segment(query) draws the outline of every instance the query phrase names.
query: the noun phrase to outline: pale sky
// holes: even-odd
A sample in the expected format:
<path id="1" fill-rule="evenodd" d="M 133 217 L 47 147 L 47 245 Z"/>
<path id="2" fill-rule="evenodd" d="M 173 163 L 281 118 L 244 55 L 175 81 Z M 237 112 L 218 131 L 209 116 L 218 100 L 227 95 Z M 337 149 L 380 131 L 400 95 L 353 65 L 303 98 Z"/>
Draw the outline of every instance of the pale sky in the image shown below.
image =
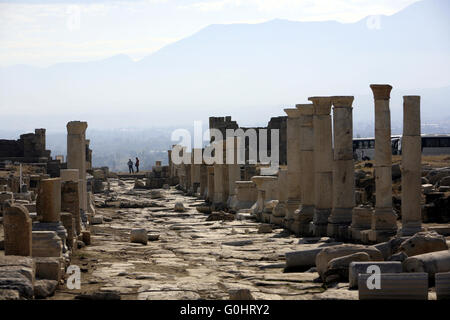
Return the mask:
<path id="1" fill-rule="evenodd" d="M 311 21 L 334 20 L 342 22 L 354 22 L 371 15 L 390 15 L 419 0 L 116 0 L 47 0 L 0 0 L 0 66 L 23 64 L 38 66 L 46 66 L 61 62 L 98 60 L 119 54 L 126 54 L 136 61 L 168 44 L 188 36 L 211 24 L 246 23 L 256 23 L 278 18 L 299 21 Z"/>

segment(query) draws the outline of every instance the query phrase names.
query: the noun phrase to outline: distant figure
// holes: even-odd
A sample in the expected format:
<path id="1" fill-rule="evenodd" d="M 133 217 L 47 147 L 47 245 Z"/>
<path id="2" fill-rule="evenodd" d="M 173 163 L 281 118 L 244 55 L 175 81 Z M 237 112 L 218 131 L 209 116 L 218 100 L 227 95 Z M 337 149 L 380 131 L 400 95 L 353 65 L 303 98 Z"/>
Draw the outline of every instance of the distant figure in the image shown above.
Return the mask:
<path id="1" fill-rule="evenodd" d="M 136 166 L 136 173 L 140 172 L 139 171 L 139 160 L 136 156 L 135 168 Z"/>
<path id="2" fill-rule="evenodd" d="M 130 159 L 129 158 L 128 164 L 127 162 L 129 169 L 129 173 L 131 173 L 129 174 L 134 173 L 133 164 L 132 160 Z"/>

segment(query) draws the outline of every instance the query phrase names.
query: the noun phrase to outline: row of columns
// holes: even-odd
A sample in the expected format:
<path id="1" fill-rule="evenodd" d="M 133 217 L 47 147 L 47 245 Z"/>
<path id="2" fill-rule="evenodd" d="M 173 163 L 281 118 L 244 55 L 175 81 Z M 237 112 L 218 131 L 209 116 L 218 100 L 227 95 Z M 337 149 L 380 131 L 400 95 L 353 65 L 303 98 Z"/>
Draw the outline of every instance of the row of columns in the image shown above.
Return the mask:
<path id="1" fill-rule="evenodd" d="M 345 239 L 349 234 L 364 241 L 371 242 L 384 241 L 397 233 L 401 235 L 411 235 L 421 230 L 420 186 L 421 168 L 420 96 L 405 96 L 402 151 L 402 228 L 398 230 L 396 217 L 392 205 L 392 160 L 390 114 L 390 93 L 393 88 L 389 85 L 370 85 L 374 96 L 375 114 L 375 162 L 374 166 L 376 201 L 374 209 L 355 207 L 355 192 L 353 146 L 353 96 L 309 97 L 310 104 L 299 104 L 294 108 L 285 109 L 287 116 L 287 171 L 280 170 L 278 178 L 273 176 L 254 176 L 251 181 L 241 182 L 240 166 L 236 164 L 199 165 L 199 173 L 203 169 L 204 173 L 199 175 L 201 195 L 217 207 L 228 206 L 237 208 L 248 207 L 248 202 L 255 201 L 252 210 L 260 220 L 281 224 L 300 236 L 327 236 Z M 191 176 L 198 176 L 194 168 Z M 223 141 L 224 151 L 227 142 Z M 278 200 L 275 206 L 272 200 Z"/>
<path id="2" fill-rule="evenodd" d="M 289 197 L 287 203 L 297 201 L 301 202 L 297 210 L 287 209 L 283 225 L 297 234 L 304 236 L 326 236 L 343 238 L 348 236 L 349 226 L 361 216 L 361 210 L 356 210 L 355 220 L 354 176 L 352 114 L 353 96 L 336 96 L 334 97 L 310 97 L 311 104 L 296 105 L 297 109 L 284 109 L 288 117 L 287 125 L 288 175 Z M 422 230 L 421 225 L 420 189 L 421 163 L 420 96 L 404 96 L 404 115 L 402 149 L 402 228 L 398 229 L 396 216 L 392 207 L 392 160 L 389 100 L 392 87 L 388 85 L 370 85 L 374 95 L 375 109 L 375 172 L 376 204 L 370 215 L 370 229 L 363 232 L 367 242 L 377 242 L 384 241 L 397 233 L 401 235 L 410 235 Z M 331 121 L 331 107 L 333 107 L 333 121 Z"/>

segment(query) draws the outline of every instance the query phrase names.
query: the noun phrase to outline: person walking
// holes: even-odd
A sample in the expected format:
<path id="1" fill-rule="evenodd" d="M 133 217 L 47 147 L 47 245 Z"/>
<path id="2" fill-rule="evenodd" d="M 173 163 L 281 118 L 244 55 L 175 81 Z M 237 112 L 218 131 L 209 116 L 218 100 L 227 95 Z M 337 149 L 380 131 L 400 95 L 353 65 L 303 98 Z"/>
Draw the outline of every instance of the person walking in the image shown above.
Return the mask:
<path id="1" fill-rule="evenodd" d="M 132 160 L 130 159 L 129 158 L 128 164 L 127 162 L 129 169 L 129 173 L 131 173 L 129 174 L 134 173 L 133 164 Z"/>
<path id="2" fill-rule="evenodd" d="M 136 173 L 140 172 L 139 171 L 139 163 L 140 165 L 138 157 L 136 157 L 135 168 L 136 166 Z"/>

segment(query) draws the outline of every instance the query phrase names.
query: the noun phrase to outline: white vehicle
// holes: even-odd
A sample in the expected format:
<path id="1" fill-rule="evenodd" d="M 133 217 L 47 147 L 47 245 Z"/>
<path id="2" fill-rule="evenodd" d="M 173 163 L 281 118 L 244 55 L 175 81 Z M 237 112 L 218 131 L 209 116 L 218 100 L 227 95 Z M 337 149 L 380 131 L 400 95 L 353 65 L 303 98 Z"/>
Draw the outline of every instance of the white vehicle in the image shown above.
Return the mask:
<path id="1" fill-rule="evenodd" d="M 421 136 L 422 140 L 422 155 L 450 155 L 450 134 L 436 135 L 438 134 L 424 134 Z M 393 143 L 393 152 L 395 149 L 395 153 L 392 154 L 401 154 L 402 150 L 401 137 L 397 137 L 396 146 L 394 150 L 394 140 Z"/>
<path id="2" fill-rule="evenodd" d="M 422 134 L 422 155 L 450 155 L 450 134 L 437 135 L 427 134 Z M 358 161 L 367 160 L 373 160 L 375 151 L 375 138 L 355 138 L 353 141 L 353 145 L 354 159 Z M 402 135 L 395 135 L 391 137 L 392 155 L 401 155 L 402 149 Z"/>

